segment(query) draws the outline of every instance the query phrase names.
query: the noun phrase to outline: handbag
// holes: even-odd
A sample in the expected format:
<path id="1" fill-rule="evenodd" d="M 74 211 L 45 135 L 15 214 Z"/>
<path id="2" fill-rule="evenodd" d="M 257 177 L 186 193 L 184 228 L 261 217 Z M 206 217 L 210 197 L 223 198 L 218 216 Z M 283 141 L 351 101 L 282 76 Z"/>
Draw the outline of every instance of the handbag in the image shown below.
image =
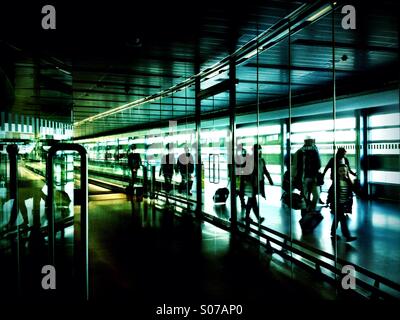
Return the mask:
<path id="1" fill-rule="evenodd" d="M 225 203 L 229 195 L 229 191 L 228 188 L 220 188 L 218 189 L 217 189 L 213 197 L 214 202 L 217 203 Z"/>

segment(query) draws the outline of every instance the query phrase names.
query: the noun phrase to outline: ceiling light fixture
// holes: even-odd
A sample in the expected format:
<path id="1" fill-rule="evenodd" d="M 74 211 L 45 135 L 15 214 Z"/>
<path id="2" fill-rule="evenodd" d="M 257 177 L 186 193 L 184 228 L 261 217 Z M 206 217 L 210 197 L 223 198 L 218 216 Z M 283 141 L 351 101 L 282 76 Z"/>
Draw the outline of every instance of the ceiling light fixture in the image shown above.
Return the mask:
<path id="1" fill-rule="evenodd" d="M 63 73 L 67 75 L 71 75 L 71 72 L 65 70 L 57 66 L 56 69 Z"/>
<path id="2" fill-rule="evenodd" d="M 257 47 L 256 49 L 250 52 L 243 57 L 245 59 L 249 59 L 256 55 L 259 51 Z"/>
<path id="3" fill-rule="evenodd" d="M 332 4 L 331 6 L 330 4 L 326 6 L 319 11 L 307 18 L 307 21 L 312 22 L 319 18 L 332 9 Z M 336 4 L 335 2 L 334 5 Z"/>

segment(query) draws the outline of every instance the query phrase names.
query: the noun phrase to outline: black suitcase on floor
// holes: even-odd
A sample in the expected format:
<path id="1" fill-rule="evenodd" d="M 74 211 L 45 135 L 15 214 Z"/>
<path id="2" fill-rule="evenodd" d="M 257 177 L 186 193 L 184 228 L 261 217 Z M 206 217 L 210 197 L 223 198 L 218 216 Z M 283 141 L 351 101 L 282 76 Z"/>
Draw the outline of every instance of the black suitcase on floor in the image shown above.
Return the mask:
<path id="1" fill-rule="evenodd" d="M 130 183 L 125 189 L 126 194 L 129 195 L 134 195 L 134 189 L 132 185 Z"/>
<path id="2" fill-rule="evenodd" d="M 319 213 L 307 213 L 301 218 L 299 222 L 301 227 L 304 232 L 310 232 L 314 230 L 319 224 L 323 219 L 323 216 Z"/>
<path id="3" fill-rule="evenodd" d="M 137 187 L 135 187 L 136 191 L 136 197 L 137 201 L 141 201 L 143 200 L 144 192 L 144 188 L 141 186 Z"/>
<path id="4" fill-rule="evenodd" d="M 217 189 L 213 197 L 214 203 L 225 203 L 229 195 L 229 191 L 228 188 L 221 188 Z"/>

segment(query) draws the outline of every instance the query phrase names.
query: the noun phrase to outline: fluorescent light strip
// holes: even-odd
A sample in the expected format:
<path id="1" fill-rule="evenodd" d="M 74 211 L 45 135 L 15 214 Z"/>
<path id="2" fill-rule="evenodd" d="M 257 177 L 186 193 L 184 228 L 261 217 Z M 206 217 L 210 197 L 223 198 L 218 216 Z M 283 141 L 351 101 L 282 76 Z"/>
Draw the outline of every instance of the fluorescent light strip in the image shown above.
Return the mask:
<path id="1" fill-rule="evenodd" d="M 332 7 L 331 5 L 327 5 L 327 6 L 323 8 L 319 11 L 308 18 L 307 17 L 307 21 L 312 22 L 314 21 L 332 9 Z"/>
<path id="2" fill-rule="evenodd" d="M 229 69 L 227 68 L 223 68 L 219 69 L 206 76 L 206 79 L 210 79 L 223 73 Z"/>
<path id="3" fill-rule="evenodd" d="M 246 59 L 249 59 L 256 55 L 259 51 L 257 50 L 259 49 L 256 49 L 252 51 L 247 54 L 242 58 Z"/>

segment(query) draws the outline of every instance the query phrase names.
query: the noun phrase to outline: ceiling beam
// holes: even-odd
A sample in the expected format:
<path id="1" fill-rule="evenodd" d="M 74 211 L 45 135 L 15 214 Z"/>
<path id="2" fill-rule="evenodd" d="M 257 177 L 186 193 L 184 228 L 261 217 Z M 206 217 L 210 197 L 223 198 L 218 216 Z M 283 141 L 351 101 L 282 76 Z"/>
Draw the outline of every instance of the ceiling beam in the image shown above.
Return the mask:
<path id="1" fill-rule="evenodd" d="M 374 46 L 366 45 L 362 43 L 349 43 L 335 42 L 335 49 L 350 49 L 366 51 L 388 52 L 398 54 L 399 47 Z M 298 39 L 294 41 L 293 40 L 292 45 L 300 46 L 313 47 L 323 47 L 332 48 L 332 42 L 330 41 L 319 40 L 303 39 Z"/>
<path id="2" fill-rule="evenodd" d="M 319 72 L 332 72 L 332 68 L 327 67 L 325 68 L 317 67 L 295 66 L 291 65 L 291 66 L 284 64 L 271 64 L 259 63 L 261 64 L 253 63 L 247 63 L 249 64 L 245 64 L 245 67 L 253 68 L 268 69 L 287 70 L 298 71 Z M 335 72 L 352 73 L 352 74 L 356 73 L 360 73 L 360 71 L 350 70 L 342 70 L 335 68 Z"/>

